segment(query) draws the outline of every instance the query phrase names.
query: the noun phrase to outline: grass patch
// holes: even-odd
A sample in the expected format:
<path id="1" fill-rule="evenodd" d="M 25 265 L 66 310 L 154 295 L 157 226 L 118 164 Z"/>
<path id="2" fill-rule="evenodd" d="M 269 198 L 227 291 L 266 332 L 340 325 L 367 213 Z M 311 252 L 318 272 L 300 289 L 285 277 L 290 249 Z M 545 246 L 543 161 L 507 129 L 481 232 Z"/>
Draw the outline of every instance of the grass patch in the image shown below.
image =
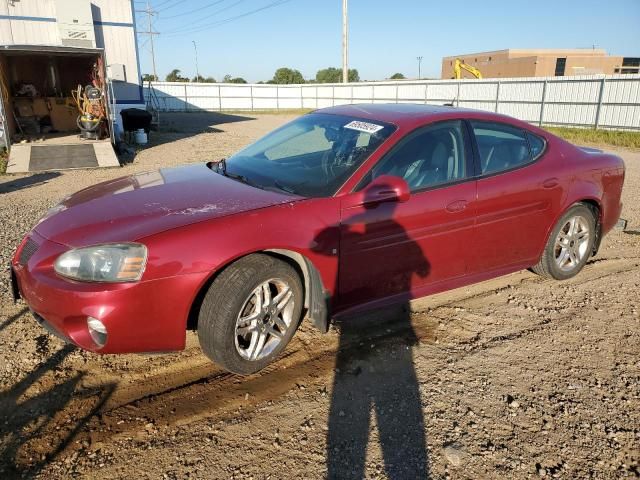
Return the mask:
<path id="1" fill-rule="evenodd" d="M 636 149 L 640 149 L 640 132 L 630 131 L 598 130 L 585 128 L 547 127 L 543 127 L 548 131 L 576 145 L 586 144 L 603 145 L 626 148 Z"/>

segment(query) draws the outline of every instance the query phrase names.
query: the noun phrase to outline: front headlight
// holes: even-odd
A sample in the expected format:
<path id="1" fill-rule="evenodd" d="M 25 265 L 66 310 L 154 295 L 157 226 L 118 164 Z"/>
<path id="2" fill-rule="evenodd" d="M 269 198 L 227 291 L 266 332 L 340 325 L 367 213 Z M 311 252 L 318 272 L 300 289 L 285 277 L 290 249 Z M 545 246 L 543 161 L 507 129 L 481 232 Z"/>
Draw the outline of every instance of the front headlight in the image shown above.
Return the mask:
<path id="1" fill-rule="evenodd" d="M 145 268 L 147 257 L 147 249 L 144 245 L 135 243 L 124 243 L 122 244 L 108 244 L 70 250 L 59 256 L 54 264 L 54 269 L 59 275 L 76 280 L 91 282 L 128 282 L 140 280 Z"/>

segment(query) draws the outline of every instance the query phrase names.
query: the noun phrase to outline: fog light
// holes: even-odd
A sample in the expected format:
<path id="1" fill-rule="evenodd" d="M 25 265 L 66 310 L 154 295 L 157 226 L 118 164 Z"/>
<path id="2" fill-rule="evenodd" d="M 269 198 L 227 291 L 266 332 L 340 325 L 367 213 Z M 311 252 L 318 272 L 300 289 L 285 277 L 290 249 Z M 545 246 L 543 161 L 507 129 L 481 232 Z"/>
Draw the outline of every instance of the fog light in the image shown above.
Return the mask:
<path id="1" fill-rule="evenodd" d="M 91 337 L 97 346 L 101 348 L 106 344 L 107 338 L 107 331 L 105 325 L 101 321 L 97 319 L 92 317 L 87 317 L 87 323 L 88 329 Z"/>

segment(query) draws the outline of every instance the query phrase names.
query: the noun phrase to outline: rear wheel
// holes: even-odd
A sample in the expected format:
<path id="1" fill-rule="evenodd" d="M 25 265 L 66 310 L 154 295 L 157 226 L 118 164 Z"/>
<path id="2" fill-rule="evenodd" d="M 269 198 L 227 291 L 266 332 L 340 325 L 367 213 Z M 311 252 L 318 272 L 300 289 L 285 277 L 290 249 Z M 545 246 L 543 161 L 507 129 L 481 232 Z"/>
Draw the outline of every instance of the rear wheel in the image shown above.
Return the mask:
<path id="1" fill-rule="evenodd" d="M 303 300 L 302 287 L 299 275 L 290 265 L 268 255 L 254 253 L 229 266 L 215 279 L 204 298 L 198 321 L 198 334 L 201 347 L 208 357 L 228 370 L 240 374 L 248 374 L 256 372 L 268 365 L 283 351 L 295 332 L 300 321 Z"/>
<path id="2" fill-rule="evenodd" d="M 585 265 L 592 253 L 596 235 L 596 221 L 592 210 L 583 204 L 577 204 L 571 208 L 559 221 L 554 228 L 549 238 L 542 256 L 538 264 L 531 269 L 540 275 L 559 280 L 567 279 L 576 275 Z"/>

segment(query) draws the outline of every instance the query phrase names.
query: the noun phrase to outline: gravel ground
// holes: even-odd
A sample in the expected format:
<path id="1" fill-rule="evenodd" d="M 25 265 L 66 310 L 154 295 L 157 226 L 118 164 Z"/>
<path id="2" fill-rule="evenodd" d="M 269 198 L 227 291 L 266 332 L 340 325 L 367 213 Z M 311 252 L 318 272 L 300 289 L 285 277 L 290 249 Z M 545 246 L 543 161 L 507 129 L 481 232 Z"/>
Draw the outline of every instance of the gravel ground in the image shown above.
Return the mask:
<path id="1" fill-rule="evenodd" d="M 578 277 L 560 284 L 523 272 L 413 302 L 410 309 L 388 309 L 334 327 L 324 336 L 304 324 L 281 360 L 260 374 L 242 378 L 221 371 L 199 353 L 197 338 L 190 332 L 185 352 L 161 356 L 97 356 L 74 349 L 45 334 L 27 313 L 24 304 L 13 305 L 9 297 L 7 277 L 3 274 L 0 296 L 0 478 L 215 478 L 323 478 L 330 474 L 336 478 L 632 478 L 640 477 L 640 178 L 640 153 L 621 151 L 627 166 L 623 217 L 631 221 L 627 232 L 615 231 L 605 238 L 601 251 Z M 233 116 L 213 114 L 193 114 L 165 117 L 164 132 L 152 136 L 150 145 L 135 155 L 135 161 L 120 169 L 0 177 L 0 261 L 6 266 L 17 243 L 43 213 L 65 195 L 96 182 L 139 171 L 223 157 L 291 118 L 285 115 Z"/>

